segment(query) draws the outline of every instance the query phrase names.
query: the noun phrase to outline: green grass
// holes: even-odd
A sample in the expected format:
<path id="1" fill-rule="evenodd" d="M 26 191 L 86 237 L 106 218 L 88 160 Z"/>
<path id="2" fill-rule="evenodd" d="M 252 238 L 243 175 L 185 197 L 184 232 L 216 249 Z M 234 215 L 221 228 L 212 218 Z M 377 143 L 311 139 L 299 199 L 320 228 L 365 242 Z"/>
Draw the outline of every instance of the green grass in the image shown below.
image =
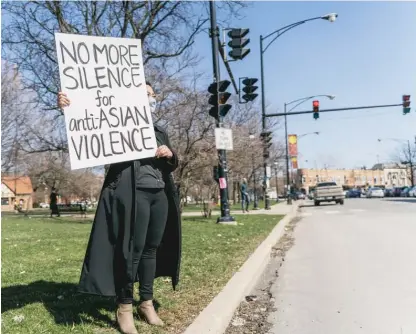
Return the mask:
<path id="1" fill-rule="evenodd" d="M 39 333 L 119 333 L 114 328 L 114 299 L 78 294 L 76 290 L 88 238 L 91 227 L 90 220 L 70 218 L 31 218 L 2 216 L 2 333 L 20 334 Z M 156 280 L 155 297 L 160 304 L 159 313 L 167 325 L 164 329 L 153 328 L 142 322 L 137 321 L 139 333 L 181 333 L 221 289 L 278 222 L 282 216 L 251 215 L 238 218 L 239 226 L 228 226 L 215 224 L 215 220 L 187 217 L 183 217 L 183 251 L 181 271 L 181 280 L 178 291 L 174 292 L 168 279 L 160 278 Z"/>
<path id="2" fill-rule="evenodd" d="M 183 212 L 202 212 L 203 204 L 188 204 L 187 206 L 183 206 Z M 237 203 L 235 204 L 231 204 L 230 206 L 230 210 L 233 211 L 241 211 L 241 203 Z M 260 208 L 264 208 L 264 201 L 259 201 L 258 203 L 258 207 Z M 220 205 L 215 205 L 212 210 L 219 211 L 220 211 Z M 250 211 L 253 207 L 253 202 L 251 202 L 249 206 Z M 275 204 L 275 200 L 270 203 Z"/>

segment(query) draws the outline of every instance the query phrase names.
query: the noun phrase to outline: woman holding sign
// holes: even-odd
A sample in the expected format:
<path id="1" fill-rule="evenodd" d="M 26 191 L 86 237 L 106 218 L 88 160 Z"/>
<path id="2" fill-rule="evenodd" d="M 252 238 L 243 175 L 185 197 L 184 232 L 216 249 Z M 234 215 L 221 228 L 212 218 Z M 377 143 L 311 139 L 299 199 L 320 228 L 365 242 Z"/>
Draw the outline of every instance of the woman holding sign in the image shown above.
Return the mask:
<path id="1" fill-rule="evenodd" d="M 178 284 L 181 255 L 181 229 L 178 197 L 171 173 L 178 167 L 178 157 L 172 150 L 166 131 L 154 124 L 158 148 L 154 158 L 111 164 L 105 178 L 90 237 L 81 275 L 79 291 L 104 296 L 117 296 L 118 308 L 116 314 L 117 322 L 122 332 L 130 334 L 137 333 L 133 316 L 133 286 L 135 282 L 140 281 L 139 289 L 140 301 L 137 311 L 140 317 L 153 325 L 163 326 L 163 322 L 158 316 L 153 305 L 153 284 L 155 277 L 165 276 L 171 277 L 174 290 Z M 58 105 L 62 108 L 69 106 L 71 100 L 63 93 L 58 94 Z M 155 105 L 154 93 L 150 84 L 146 83 L 150 107 L 153 113 Z"/>

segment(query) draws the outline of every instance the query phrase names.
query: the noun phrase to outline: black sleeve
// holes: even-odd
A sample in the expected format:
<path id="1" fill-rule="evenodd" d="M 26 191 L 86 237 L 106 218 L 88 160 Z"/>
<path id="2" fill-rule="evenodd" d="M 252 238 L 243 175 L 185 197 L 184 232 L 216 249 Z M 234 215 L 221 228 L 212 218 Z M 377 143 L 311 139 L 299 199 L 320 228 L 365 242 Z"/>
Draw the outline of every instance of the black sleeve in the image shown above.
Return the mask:
<path id="1" fill-rule="evenodd" d="M 168 159 L 167 160 L 166 167 L 166 171 L 169 173 L 173 172 L 178 167 L 179 161 L 178 157 L 175 151 L 173 150 L 169 140 L 169 138 L 166 132 L 164 132 L 164 137 L 165 145 L 171 150 L 173 154 L 172 158 Z"/>

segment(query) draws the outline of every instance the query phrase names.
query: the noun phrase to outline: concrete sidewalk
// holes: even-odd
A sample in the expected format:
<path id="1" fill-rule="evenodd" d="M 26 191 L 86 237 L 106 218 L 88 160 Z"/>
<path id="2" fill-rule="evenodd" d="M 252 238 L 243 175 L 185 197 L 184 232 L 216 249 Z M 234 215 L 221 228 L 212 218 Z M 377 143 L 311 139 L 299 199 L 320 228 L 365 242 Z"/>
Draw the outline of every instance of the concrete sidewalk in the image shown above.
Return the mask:
<path id="1" fill-rule="evenodd" d="M 270 210 L 265 210 L 264 208 L 257 210 L 251 210 L 247 213 L 244 213 L 240 210 L 231 210 L 231 215 L 255 215 L 259 214 L 272 215 L 284 215 L 288 214 L 293 211 L 292 210 L 293 205 L 287 205 L 286 201 L 283 201 L 278 204 L 276 204 L 272 205 Z M 202 211 L 193 211 L 191 212 L 184 212 L 183 211 L 182 216 L 202 216 Z M 220 215 L 220 211 L 218 210 L 213 210 L 211 215 L 215 216 Z"/>
<path id="2" fill-rule="evenodd" d="M 222 290 L 194 320 L 185 331 L 184 334 L 220 334 L 225 332 L 237 308 L 246 295 L 251 291 L 258 281 L 270 260 L 272 249 L 283 235 L 287 225 L 291 220 L 297 216 L 297 210 L 300 202 L 298 201 L 290 205 L 283 203 L 272 206 L 271 210 L 257 210 L 250 214 L 286 215 L 281 221 L 276 225 L 269 235 L 257 248 L 249 257 L 239 270 L 237 271 Z"/>

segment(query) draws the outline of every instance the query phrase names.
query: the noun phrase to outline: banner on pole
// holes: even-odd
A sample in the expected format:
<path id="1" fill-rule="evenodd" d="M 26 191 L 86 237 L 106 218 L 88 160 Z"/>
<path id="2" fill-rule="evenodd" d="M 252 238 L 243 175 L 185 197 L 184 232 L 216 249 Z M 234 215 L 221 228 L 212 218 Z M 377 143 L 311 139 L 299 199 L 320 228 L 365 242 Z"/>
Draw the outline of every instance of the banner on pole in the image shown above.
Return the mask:
<path id="1" fill-rule="evenodd" d="M 298 155 L 297 140 L 297 135 L 293 134 L 289 135 L 288 136 L 288 150 L 289 156 L 296 156 Z"/>
<path id="2" fill-rule="evenodd" d="M 70 159 L 72 169 L 77 169 L 152 157 L 156 154 L 157 146 L 144 76 L 141 41 L 136 39 L 101 37 L 56 33 L 55 38 L 61 85 L 62 92 L 66 93 L 71 102 L 70 106 L 65 109 L 65 119 Z"/>
<path id="3" fill-rule="evenodd" d="M 298 169 L 298 161 L 297 157 L 291 157 L 292 167 L 294 169 Z"/>

